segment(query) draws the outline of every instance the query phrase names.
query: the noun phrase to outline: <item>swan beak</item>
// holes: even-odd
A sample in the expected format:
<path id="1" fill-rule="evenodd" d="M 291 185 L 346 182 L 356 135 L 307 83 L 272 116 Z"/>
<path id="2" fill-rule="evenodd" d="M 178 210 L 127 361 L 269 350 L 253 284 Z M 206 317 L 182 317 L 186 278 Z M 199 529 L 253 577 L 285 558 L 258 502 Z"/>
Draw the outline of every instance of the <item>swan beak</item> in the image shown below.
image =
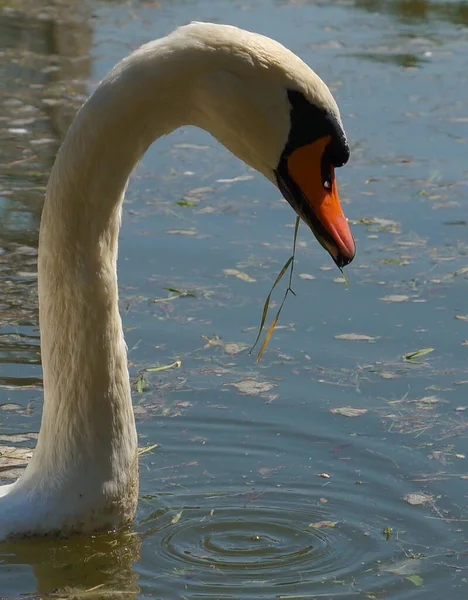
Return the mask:
<path id="1" fill-rule="evenodd" d="M 355 255 L 355 243 L 339 199 L 333 166 L 329 166 L 326 176 L 330 178 L 324 183 L 322 168 L 324 150 L 330 138 L 326 137 L 293 150 L 287 157 L 283 158 L 276 172 L 278 185 L 285 198 L 297 213 L 311 229 L 318 241 L 329 253 L 339 268 L 343 267 L 352 262 Z"/>

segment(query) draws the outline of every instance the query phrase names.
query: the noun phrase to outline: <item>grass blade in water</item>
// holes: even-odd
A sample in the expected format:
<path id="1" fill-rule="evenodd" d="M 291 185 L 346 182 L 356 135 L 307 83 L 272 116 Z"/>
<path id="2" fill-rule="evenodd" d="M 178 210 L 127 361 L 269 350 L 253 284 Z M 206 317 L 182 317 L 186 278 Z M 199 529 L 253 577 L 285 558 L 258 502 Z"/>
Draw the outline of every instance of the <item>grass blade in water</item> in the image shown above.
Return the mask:
<path id="1" fill-rule="evenodd" d="M 276 278 L 274 283 L 265 301 L 259 331 L 255 342 L 250 351 L 250 354 L 257 344 L 261 335 L 266 319 L 273 290 L 283 277 L 289 267 L 290 267 L 290 273 L 288 285 L 283 300 L 277 313 L 267 331 L 265 338 L 257 355 L 256 362 L 259 362 L 270 340 L 279 318 L 279 316 L 290 291 L 295 297 L 295 293 L 292 288 L 292 280 L 294 269 L 294 263 L 298 231 L 300 220 L 297 216 L 295 224 L 293 243 L 293 251 L 292 255 L 287 261 Z"/>
<path id="2" fill-rule="evenodd" d="M 251 354 L 258 342 L 262 332 L 266 319 L 273 290 L 280 281 L 284 275 L 293 260 L 293 255 L 287 261 L 281 270 L 276 279 L 265 301 L 261 321 L 258 333 L 255 341 L 250 351 Z"/>
<path id="3" fill-rule="evenodd" d="M 434 348 L 424 348 L 404 354 L 402 357 L 404 360 L 411 361 L 426 355 L 434 351 Z"/>

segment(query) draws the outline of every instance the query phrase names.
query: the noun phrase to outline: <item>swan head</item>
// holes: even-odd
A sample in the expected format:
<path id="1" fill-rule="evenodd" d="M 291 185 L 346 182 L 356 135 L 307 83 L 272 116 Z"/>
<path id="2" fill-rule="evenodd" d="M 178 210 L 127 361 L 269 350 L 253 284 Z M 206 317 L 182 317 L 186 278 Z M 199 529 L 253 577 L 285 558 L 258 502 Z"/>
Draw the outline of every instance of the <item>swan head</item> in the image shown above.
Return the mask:
<path id="1" fill-rule="evenodd" d="M 354 240 L 340 204 L 334 170 L 349 160 L 349 148 L 337 105 L 329 89 L 314 71 L 293 53 L 277 42 L 267 37 L 229 26 L 203 23 L 193 23 L 177 30 L 173 35 L 181 35 L 212 56 L 209 61 L 205 61 L 201 84 L 197 90 L 198 124 L 209 131 L 236 155 L 274 182 L 291 206 L 312 231 L 340 268 L 350 263 L 356 254 Z"/>
<path id="2" fill-rule="evenodd" d="M 335 168 L 343 166 L 349 159 L 349 146 L 339 116 L 327 109 L 309 101 L 300 90 L 289 89 L 287 93 L 290 104 L 290 127 L 287 141 L 283 149 L 277 166 L 274 171 L 277 184 L 284 197 L 296 212 L 310 228 L 319 242 L 330 254 L 340 269 L 350 263 L 355 255 L 355 243 L 340 203 L 335 174 Z"/>

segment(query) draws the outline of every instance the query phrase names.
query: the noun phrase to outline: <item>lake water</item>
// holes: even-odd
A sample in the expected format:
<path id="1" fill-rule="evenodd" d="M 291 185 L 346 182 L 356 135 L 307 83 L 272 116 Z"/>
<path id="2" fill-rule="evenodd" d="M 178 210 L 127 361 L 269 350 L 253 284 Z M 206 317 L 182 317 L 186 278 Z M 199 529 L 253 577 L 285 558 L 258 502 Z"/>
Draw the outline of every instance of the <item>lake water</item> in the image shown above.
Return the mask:
<path id="1" fill-rule="evenodd" d="M 55 2 L 9 0 L 0 3 L 1 149 L 0 180 L 0 439 L 3 465 L 12 465 L 17 475 L 35 442 L 42 407 L 35 269 L 39 220 L 44 188 L 57 148 L 78 106 L 106 71 L 130 50 L 192 19 L 231 23 L 275 37 L 305 59 L 330 85 L 340 106 L 352 150 L 350 164 L 337 172 L 342 199 L 357 242 L 357 258 L 347 270 L 349 290 L 328 256 L 304 226 L 300 227 L 294 287 L 297 297 L 288 297 L 279 325 L 260 364 L 249 352 L 269 289 L 291 251 L 295 216 L 274 187 L 233 157 L 205 132 L 187 127 L 158 142 L 147 152 L 131 181 L 126 200 L 120 246 L 119 282 L 141 449 L 141 494 L 135 527 L 117 535 L 0 545 L 0 596 L 8 598 L 162 599 L 166 600 L 339 598 L 465 600 L 468 583 L 468 307 L 467 303 L 468 9 L 467 2 L 410 0 L 270 0 Z"/>

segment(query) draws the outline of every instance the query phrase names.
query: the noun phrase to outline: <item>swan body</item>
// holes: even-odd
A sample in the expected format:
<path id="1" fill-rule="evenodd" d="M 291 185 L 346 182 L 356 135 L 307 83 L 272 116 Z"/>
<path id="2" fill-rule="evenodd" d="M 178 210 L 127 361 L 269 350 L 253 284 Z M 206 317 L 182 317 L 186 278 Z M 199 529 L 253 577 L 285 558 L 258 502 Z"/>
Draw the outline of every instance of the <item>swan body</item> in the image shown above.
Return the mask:
<path id="1" fill-rule="evenodd" d="M 40 228 L 38 267 L 39 311 L 44 389 L 44 403 L 41 427 L 36 449 L 23 475 L 14 483 L 0 488 L 0 539 L 41 535 L 66 535 L 120 527 L 134 519 L 138 496 L 137 437 L 133 413 L 126 350 L 119 311 L 116 269 L 118 235 L 124 194 L 131 171 L 153 140 L 183 125 L 196 125 L 208 131 L 232 152 L 276 184 L 340 267 L 354 257 L 354 243 L 339 203 L 333 169 L 347 161 L 349 152 L 337 105 L 327 87 L 315 73 L 295 55 L 272 39 L 228 26 L 192 22 L 161 39 L 144 45 L 114 67 L 79 111 L 59 151 L 49 179 Z"/>

